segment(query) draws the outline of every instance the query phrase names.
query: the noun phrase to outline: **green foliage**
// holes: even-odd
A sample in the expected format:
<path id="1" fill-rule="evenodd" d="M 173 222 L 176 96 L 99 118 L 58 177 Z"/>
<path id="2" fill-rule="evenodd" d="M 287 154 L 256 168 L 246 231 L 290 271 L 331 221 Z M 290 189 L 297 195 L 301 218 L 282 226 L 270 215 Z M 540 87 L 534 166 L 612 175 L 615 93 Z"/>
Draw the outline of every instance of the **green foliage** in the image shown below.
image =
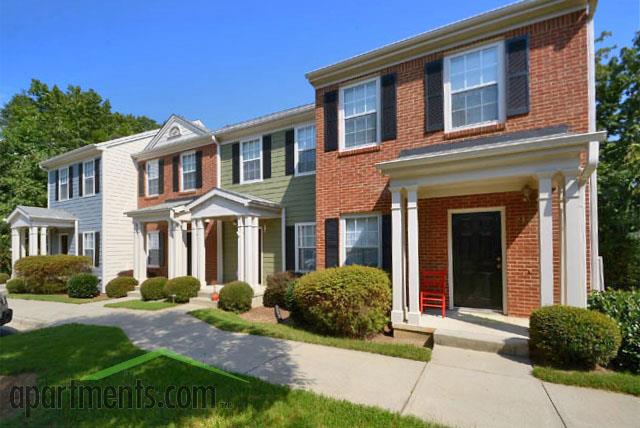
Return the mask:
<path id="1" fill-rule="evenodd" d="M 295 302 L 301 317 L 311 326 L 321 332 L 339 336 L 356 337 L 365 337 L 381 331 L 387 322 L 391 304 L 391 285 L 387 274 L 380 269 L 361 266 L 343 266 L 309 273 L 299 279 L 293 291 Z"/>
<path id="2" fill-rule="evenodd" d="M 164 287 L 164 293 L 167 298 L 171 299 L 173 298 L 176 303 L 188 303 L 191 297 L 196 297 L 199 289 L 200 289 L 200 282 L 195 278 L 191 276 L 184 276 L 171 279 L 167 281 Z"/>
<path id="3" fill-rule="evenodd" d="M 164 277 L 154 277 L 146 280 L 141 284 L 140 289 L 142 300 L 157 300 L 162 299 L 166 297 L 164 291 L 165 286 L 168 280 Z"/>
<path id="4" fill-rule="evenodd" d="M 273 307 L 276 305 L 286 309 L 288 308 L 285 300 L 285 296 L 289 283 L 293 281 L 295 277 L 292 273 L 284 271 L 286 272 L 277 272 L 267 277 L 267 283 L 263 298 L 263 305 L 266 307 Z"/>
<path id="5" fill-rule="evenodd" d="M 14 279 L 10 279 L 6 284 L 6 287 L 8 292 L 14 294 L 18 294 L 27 293 L 27 290 L 25 282 L 23 278 L 12 278 Z"/>
<path id="6" fill-rule="evenodd" d="M 89 272 L 93 263 L 89 257 L 68 255 L 49 255 L 47 256 L 31 256 L 23 258 L 17 261 L 15 265 L 15 270 L 18 276 L 25 279 L 28 292 L 38 294 L 45 294 L 65 292 L 67 280 L 73 275 L 80 273 Z"/>
<path id="7" fill-rule="evenodd" d="M 557 305 L 543 307 L 532 312 L 530 319 L 529 336 L 530 355 L 537 364 L 555 366 L 560 368 L 577 369 L 593 369 L 597 365 L 605 366 L 617 353 L 621 340 L 619 328 L 614 320 L 607 316 L 598 312 L 574 307 Z"/>
<path id="8" fill-rule="evenodd" d="M 10 275 L 6 273 L 2 272 L 0 272 L 0 284 L 4 284 L 10 279 Z"/>
<path id="9" fill-rule="evenodd" d="M 620 290 L 608 290 L 603 292 L 593 292 L 589 297 L 589 308 L 605 314 L 612 318 L 617 322 L 621 332 L 622 340 L 620 348 L 616 357 L 612 362 L 613 366 L 619 369 L 627 370 L 640 375 L 640 290 L 632 290 L 628 291 Z"/>
<path id="10" fill-rule="evenodd" d="M 289 282 L 285 291 L 284 301 L 285 303 L 285 308 L 290 311 L 290 316 L 294 319 L 300 320 L 299 311 L 296 304 L 294 291 L 298 283 L 298 279 Z"/>
<path id="11" fill-rule="evenodd" d="M 106 286 L 106 293 L 108 297 L 113 298 L 117 298 L 126 297 L 128 292 L 133 291 L 138 282 L 135 278 L 131 277 L 116 277 L 109 282 Z"/>
<path id="12" fill-rule="evenodd" d="M 39 163 L 46 159 L 83 146 L 158 128 L 157 122 L 143 116 L 139 117 L 112 112 L 110 103 L 92 90 L 83 90 L 77 86 L 68 86 L 66 92 L 57 86 L 50 87 L 37 80 L 32 80 L 29 89 L 13 96 L 0 110 L 0 190 L 0 218 L 4 218 L 18 205 L 46 206 L 46 172 L 39 168 Z M 10 267 L 10 232 L 7 224 L 0 221 L 0 269 L 7 271 Z"/>
<path id="13" fill-rule="evenodd" d="M 67 283 L 67 292 L 69 297 L 82 298 L 91 298 L 100 294 L 98 287 L 98 278 L 94 275 L 87 273 L 82 273 L 72 276 Z"/>
<path id="14" fill-rule="evenodd" d="M 238 313 L 245 312 L 251 309 L 252 305 L 252 300 L 254 293 L 250 285 L 245 282 L 239 281 L 235 281 L 225 285 L 220 292 L 219 306 L 222 310 L 234 312 Z"/>

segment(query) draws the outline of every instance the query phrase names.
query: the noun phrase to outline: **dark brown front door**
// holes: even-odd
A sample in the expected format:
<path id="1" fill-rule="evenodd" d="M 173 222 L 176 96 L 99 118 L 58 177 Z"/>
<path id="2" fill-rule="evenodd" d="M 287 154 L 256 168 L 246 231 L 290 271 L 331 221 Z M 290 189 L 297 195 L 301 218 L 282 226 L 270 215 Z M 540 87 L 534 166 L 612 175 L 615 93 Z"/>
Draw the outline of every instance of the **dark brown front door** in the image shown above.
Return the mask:
<path id="1" fill-rule="evenodd" d="M 68 254 L 69 245 L 68 236 L 67 234 L 63 234 L 61 235 L 60 236 L 60 254 Z"/>
<path id="2" fill-rule="evenodd" d="M 454 306 L 503 310 L 501 223 L 501 212 L 475 212 L 471 213 L 452 214 L 453 295 L 454 293 Z"/>

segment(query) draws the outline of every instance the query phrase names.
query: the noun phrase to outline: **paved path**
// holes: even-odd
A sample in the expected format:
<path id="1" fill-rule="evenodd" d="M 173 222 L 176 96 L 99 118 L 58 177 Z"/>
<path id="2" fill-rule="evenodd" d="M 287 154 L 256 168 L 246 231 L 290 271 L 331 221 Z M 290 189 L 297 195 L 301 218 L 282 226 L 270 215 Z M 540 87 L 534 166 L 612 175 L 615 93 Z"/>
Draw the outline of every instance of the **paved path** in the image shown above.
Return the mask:
<path id="1" fill-rule="evenodd" d="M 541 382 L 530 375 L 531 367 L 526 360 L 512 359 L 488 353 L 439 346 L 434 351 L 432 361 L 427 364 L 414 361 L 328 347 L 221 331 L 186 314 L 198 306 L 186 305 L 157 312 L 104 308 L 102 302 L 80 305 L 10 299 L 16 321 L 10 325 L 19 330 L 71 322 L 117 326 L 123 329 L 134 344 L 145 349 L 163 347 L 225 369 L 258 377 L 267 381 L 310 390 L 340 399 L 376 406 L 455 426 L 470 427 L 530 426 L 573 427 L 614 427 L 637 426 L 640 416 L 640 399 L 631 396 Z"/>

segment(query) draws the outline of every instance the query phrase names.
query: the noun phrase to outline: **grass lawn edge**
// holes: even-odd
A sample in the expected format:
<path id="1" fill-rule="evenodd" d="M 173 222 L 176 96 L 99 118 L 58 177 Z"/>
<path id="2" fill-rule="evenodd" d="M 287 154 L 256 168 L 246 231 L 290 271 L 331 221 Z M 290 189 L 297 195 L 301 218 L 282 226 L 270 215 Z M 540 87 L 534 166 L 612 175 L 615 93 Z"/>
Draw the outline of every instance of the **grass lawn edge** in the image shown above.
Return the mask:
<path id="1" fill-rule="evenodd" d="M 622 393 L 635 396 L 640 398 L 640 375 L 636 375 L 631 373 L 610 371 L 609 372 L 564 370 L 543 366 L 534 366 L 532 374 L 537 378 L 546 382 L 603 390 L 618 393 Z"/>
<path id="2" fill-rule="evenodd" d="M 70 297 L 65 294 L 44 294 L 22 293 L 10 293 L 6 296 L 10 299 L 14 299 L 38 301 L 42 301 L 62 303 L 73 304 L 84 304 L 111 300 L 106 294 L 101 294 L 93 298 L 78 298 Z"/>
<path id="3" fill-rule="evenodd" d="M 169 302 L 163 300 L 145 301 L 136 299 L 134 300 L 127 300 L 119 302 L 109 303 L 102 306 L 112 308 L 136 310 L 155 311 L 175 307 L 180 304 Z"/>

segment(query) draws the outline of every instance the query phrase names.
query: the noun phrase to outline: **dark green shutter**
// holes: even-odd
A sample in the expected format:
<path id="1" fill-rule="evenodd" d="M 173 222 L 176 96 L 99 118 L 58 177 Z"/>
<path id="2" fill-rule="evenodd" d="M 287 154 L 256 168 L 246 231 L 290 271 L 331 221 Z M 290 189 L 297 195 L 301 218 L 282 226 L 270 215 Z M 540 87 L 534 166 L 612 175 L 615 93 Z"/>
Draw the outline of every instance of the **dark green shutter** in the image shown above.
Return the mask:
<path id="1" fill-rule="evenodd" d="M 175 155 L 172 159 L 172 170 L 173 192 L 178 192 L 179 190 L 179 167 L 180 157 L 179 155 Z"/>
<path id="2" fill-rule="evenodd" d="M 138 195 L 140 196 L 144 196 L 145 194 L 145 169 L 146 165 L 143 161 L 138 164 Z"/>
<path id="3" fill-rule="evenodd" d="M 336 90 L 324 93 L 323 107 L 324 113 L 324 148 L 325 152 L 334 151 L 338 149 L 338 93 Z"/>
<path id="4" fill-rule="evenodd" d="M 196 188 L 198 189 L 202 188 L 202 151 L 197 151 L 196 154 Z"/>
<path id="5" fill-rule="evenodd" d="M 236 184 L 240 183 L 240 143 L 233 143 L 232 148 L 232 184 Z"/>
<path id="6" fill-rule="evenodd" d="M 397 133 L 397 117 L 396 94 L 396 73 L 393 73 L 382 76 L 381 81 L 381 104 L 382 108 L 381 127 L 381 137 L 382 141 L 395 140 Z"/>
<path id="7" fill-rule="evenodd" d="M 72 165 L 68 167 L 68 197 L 70 200 L 73 196 L 73 165 Z"/>
<path id="8" fill-rule="evenodd" d="M 295 271 L 295 250 L 296 252 L 295 243 L 295 226 L 286 226 L 285 231 L 285 254 L 286 258 L 285 263 L 286 270 L 291 272 Z"/>
<path id="9" fill-rule="evenodd" d="M 83 163 L 81 162 L 79 163 L 78 164 L 78 175 L 79 181 L 78 179 L 79 184 L 78 189 L 78 196 L 81 197 L 83 196 L 83 187 L 84 183 L 83 170 Z"/>
<path id="10" fill-rule="evenodd" d="M 158 194 L 163 194 L 164 192 L 164 159 L 160 159 L 158 162 L 158 171 L 159 169 L 158 176 Z"/>
<path id="11" fill-rule="evenodd" d="M 93 193 L 97 194 L 100 193 L 101 182 L 100 163 L 101 159 L 99 158 L 94 160 L 94 186 L 95 192 Z"/>
<path id="12" fill-rule="evenodd" d="M 57 201 L 59 200 L 59 172 L 57 169 L 54 171 L 55 187 L 55 193 L 54 200 Z"/>
<path id="13" fill-rule="evenodd" d="M 383 215 L 381 219 L 382 223 L 381 227 L 382 237 L 381 241 L 382 249 L 382 268 L 389 273 L 391 273 L 392 263 L 392 237 L 391 218 L 391 214 L 387 215 Z"/>
<path id="14" fill-rule="evenodd" d="M 425 128 L 426 132 L 430 132 L 439 131 L 444 129 L 444 105 L 443 68 L 443 64 L 442 59 L 430 62 L 425 65 L 424 81 L 425 101 Z"/>
<path id="15" fill-rule="evenodd" d="M 78 249 L 78 254 L 79 256 L 83 256 L 83 234 L 78 232 L 76 245 Z"/>
<path id="16" fill-rule="evenodd" d="M 294 132 L 296 132 L 292 129 L 286 131 L 285 136 L 285 175 L 294 175 L 295 171 L 295 137 Z"/>
<path id="17" fill-rule="evenodd" d="M 506 58 L 506 68 L 505 72 L 506 80 L 506 114 L 508 117 L 529 113 L 529 79 L 528 36 L 524 35 L 507 40 L 505 44 Z"/>
<path id="18" fill-rule="evenodd" d="M 339 264 L 339 222 L 338 218 L 329 218 L 325 220 L 325 268 L 337 267 Z"/>
<path id="19" fill-rule="evenodd" d="M 98 230 L 94 235 L 94 245 L 95 263 L 95 267 L 101 266 L 100 265 L 100 233 Z"/>
<path id="20" fill-rule="evenodd" d="M 272 139 L 271 135 L 264 135 L 262 139 L 263 165 L 263 178 L 267 179 L 271 178 L 272 170 L 271 172 L 272 167 L 271 163 Z"/>

